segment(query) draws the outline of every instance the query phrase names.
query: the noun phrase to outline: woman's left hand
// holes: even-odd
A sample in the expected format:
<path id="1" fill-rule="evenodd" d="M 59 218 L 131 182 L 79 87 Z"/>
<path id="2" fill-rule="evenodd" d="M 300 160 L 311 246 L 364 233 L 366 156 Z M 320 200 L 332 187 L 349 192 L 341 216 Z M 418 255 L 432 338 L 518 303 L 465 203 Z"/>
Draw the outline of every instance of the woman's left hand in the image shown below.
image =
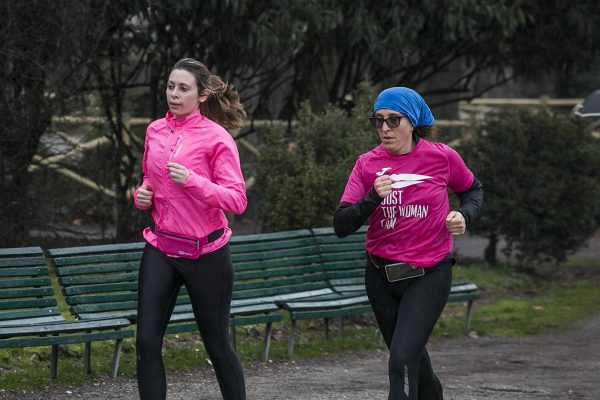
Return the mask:
<path id="1" fill-rule="evenodd" d="M 465 233 L 466 226 L 466 222 L 464 216 L 460 212 L 456 211 L 451 211 L 446 218 L 446 227 L 452 235 L 460 235 Z"/>
<path id="2" fill-rule="evenodd" d="M 184 166 L 177 163 L 171 162 L 167 164 L 169 171 L 170 176 L 173 181 L 182 185 L 186 182 L 189 176 L 189 170 Z"/>

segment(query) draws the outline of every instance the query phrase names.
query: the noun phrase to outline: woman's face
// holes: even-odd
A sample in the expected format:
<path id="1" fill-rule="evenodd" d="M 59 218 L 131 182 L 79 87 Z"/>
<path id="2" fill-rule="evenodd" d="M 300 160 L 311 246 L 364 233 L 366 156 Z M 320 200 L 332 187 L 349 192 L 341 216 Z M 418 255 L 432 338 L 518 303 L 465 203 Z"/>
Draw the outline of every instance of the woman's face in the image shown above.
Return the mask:
<path id="1" fill-rule="evenodd" d="M 208 96 L 206 93 L 199 93 L 194 75 L 186 70 L 180 69 L 176 69 L 171 72 L 168 81 L 166 91 L 166 97 L 171 113 L 177 118 L 184 118 L 193 113 Z"/>
<path id="2" fill-rule="evenodd" d="M 389 126 L 387 121 L 383 123 L 382 128 L 376 128 L 379 137 L 385 149 L 391 154 L 397 155 L 404 154 L 410 151 L 412 146 L 412 135 L 413 127 L 409 118 L 395 111 L 387 109 L 380 109 L 372 116 L 386 120 L 391 117 L 401 117 L 399 125 L 393 128 Z"/>

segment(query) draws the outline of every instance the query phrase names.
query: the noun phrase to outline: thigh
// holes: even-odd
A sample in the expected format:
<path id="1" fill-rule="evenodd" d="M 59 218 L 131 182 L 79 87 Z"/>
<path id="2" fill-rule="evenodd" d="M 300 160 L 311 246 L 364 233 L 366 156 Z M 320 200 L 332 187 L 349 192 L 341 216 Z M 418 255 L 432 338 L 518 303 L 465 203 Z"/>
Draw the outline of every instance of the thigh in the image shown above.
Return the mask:
<path id="1" fill-rule="evenodd" d="M 138 330 L 147 331 L 152 331 L 153 334 L 162 334 L 170 318 L 182 281 L 181 276 L 177 270 L 169 261 L 168 257 L 163 254 L 158 250 L 149 245 L 146 245 L 141 259 L 138 280 L 138 305 L 137 322 Z"/>
<path id="2" fill-rule="evenodd" d="M 233 269 L 230 256 L 229 245 L 225 246 L 213 252 L 203 255 L 192 263 L 188 263 L 181 268 L 185 284 L 189 294 L 195 316 L 201 332 L 213 326 L 229 327 L 229 313 L 231 302 L 233 283 Z"/>
<path id="3" fill-rule="evenodd" d="M 374 266 L 367 262 L 365 274 L 365 285 L 368 297 L 382 335 L 389 349 L 395 330 L 398 317 L 398 308 L 400 303 L 400 299 L 394 296 L 390 291 L 389 283 L 381 271 L 377 270 Z"/>
<path id="4" fill-rule="evenodd" d="M 392 346 L 410 354 L 411 358 L 419 358 L 437 321 L 447 302 L 452 282 L 452 267 L 450 263 L 442 263 L 437 265 L 423 276 L 410 281 L 410 285 L 403 290 L 402 299 L 398 308 L 398 316 Z"/>

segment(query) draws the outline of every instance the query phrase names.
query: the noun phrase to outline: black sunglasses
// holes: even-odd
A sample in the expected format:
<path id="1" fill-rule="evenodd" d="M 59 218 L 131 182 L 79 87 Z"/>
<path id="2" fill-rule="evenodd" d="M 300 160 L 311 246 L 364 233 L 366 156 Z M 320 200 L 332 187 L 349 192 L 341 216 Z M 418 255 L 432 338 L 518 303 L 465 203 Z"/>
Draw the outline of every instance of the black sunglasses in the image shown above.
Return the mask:
<path id="1" fill-rule="evenodd" d="M 371 117 L 369 118 L 371 126 L 376 129 L 379 129 L 383 127 L 383 122 L 387 123 L 388 127 L 392 129 L 397 127 L 400 125 L 401 121 L 402 118 L 406 116 L 403 115 L 399 115 L 395 116 L 392 116 L 385 119 L 380 117 Z"/>

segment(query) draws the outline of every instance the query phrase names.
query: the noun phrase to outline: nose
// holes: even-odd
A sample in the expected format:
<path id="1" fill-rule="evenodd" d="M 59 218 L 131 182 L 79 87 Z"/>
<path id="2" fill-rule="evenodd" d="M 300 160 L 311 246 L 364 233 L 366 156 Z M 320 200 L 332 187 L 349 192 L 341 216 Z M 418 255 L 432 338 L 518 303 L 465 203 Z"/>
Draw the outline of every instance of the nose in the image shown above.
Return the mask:
<path id="1" fill-rule="evenodd" d="M 388 124 L 386 120 L 384 118 L 382 126 L 380 129 L 383 131 L 387 131 L 391 130 L 391 129 Z"/>

